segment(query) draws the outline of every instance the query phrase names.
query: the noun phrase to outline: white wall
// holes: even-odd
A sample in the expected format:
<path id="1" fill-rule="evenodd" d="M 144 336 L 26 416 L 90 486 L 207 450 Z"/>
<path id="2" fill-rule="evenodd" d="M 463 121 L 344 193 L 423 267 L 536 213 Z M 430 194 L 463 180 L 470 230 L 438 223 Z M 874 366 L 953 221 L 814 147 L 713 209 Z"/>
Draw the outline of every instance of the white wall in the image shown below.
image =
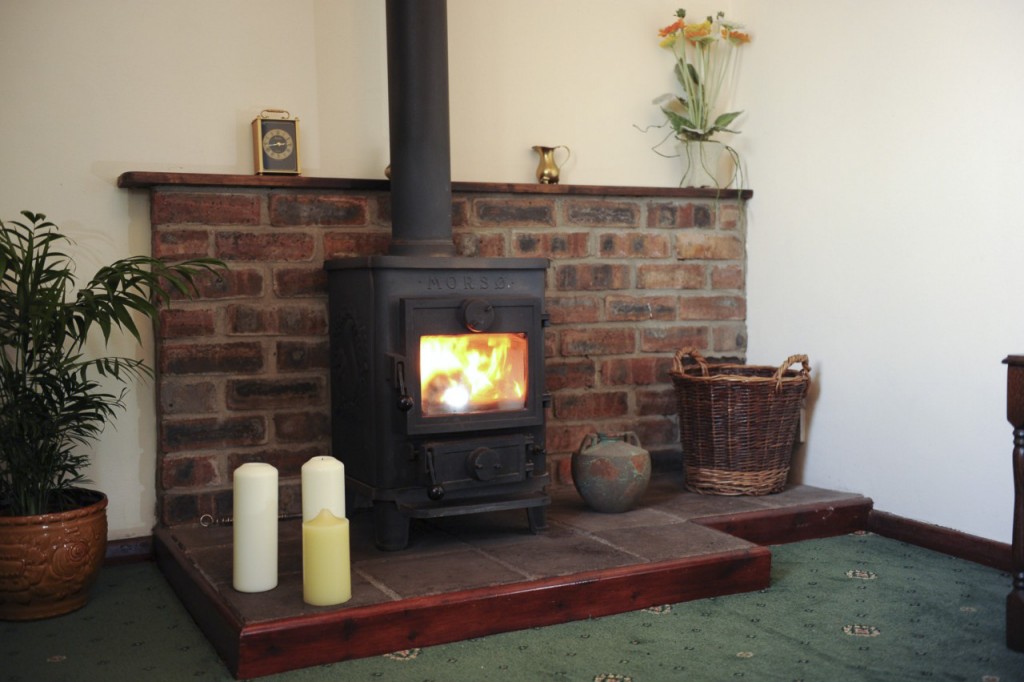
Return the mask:
<path id="1" fill-rule="evenodd" d="M 976 2 L 851 0 L 687 3 L 691 18 L 722 9 L 753 31 L 735 103 L 746 111 L 735 145 L 746 155 L 750 182 L 749 313 L 751 362 L 775 363 L 794 351 L 811 355 L 816 391 L 809 441 L 800 463 L 806 483 L 867 493 L 879 509 L 1009 542 L 1012 499 L 1002 357 L 1022 349 L 1023 325 L 1011 302 L 1012 259 L 1023 245 L 1014 191 L 1020 185 L 1024 96 L 1014 76 L 1024 50 L 1011 32 L 1024 18 L 1024 6 L 1011 0 Z M 251 173 L 249 122 L 263 107 L 285 108 L 302 118 L 305 175 L 380 178 L 388 157 L 383 1 L 377 0 L 305 0 L 283 4 L 266 0 L 7 0 L 0 5 L 0 129 L 5 130 L 0 180 L 0 217 L 15 217 L 22 208 L 45 212 L 79 239 L 83 276 L 108 258 L 149 250 L 148 202 L 145 193 L 116 189 L 116 177 L 126 170 Z M 453 179 L 531 183 L 536 160 L 530 145 L 569 145 L 574 155 L 561 174 L 564 183 L 674 186 L 679 168 L 648 150 L 661 136 L 635 129 L 658 121 L 651 99 L 674 87 L 667 55 L 656 47 L 656 30 L 671 21 L 676 5 L 659 0 L 448 0 Z M 111 495 L 111 537 L 147 534 L 154 521 L 155 442 L 152 386 L 135 389 L 128 409 L 96 447 L 95 484 Z M 136 354 L 127 342 L 113 350 Z"/>

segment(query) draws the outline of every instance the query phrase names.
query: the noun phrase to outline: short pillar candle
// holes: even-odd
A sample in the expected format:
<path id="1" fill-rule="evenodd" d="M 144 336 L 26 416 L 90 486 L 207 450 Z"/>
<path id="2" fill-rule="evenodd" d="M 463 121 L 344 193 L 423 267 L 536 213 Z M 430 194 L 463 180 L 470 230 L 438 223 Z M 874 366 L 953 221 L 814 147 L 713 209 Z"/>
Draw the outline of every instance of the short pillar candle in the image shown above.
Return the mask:
<path id="1" fill-rule="evenodd" d="M 246 463 L 235 469 L 233 479 L 233 588 L 241 592 L 261 592 L 276 588 L 278 580 L 278 470 L 271 465 L 264 463 Z"/>
<path id="2" fill-rule="evenodd" d="M 343 603 L 351 599 L 351 575 L 349 537 L 349 520 L 336 516 L 324 508 L 313 520 L 302 522 L 303 599 L 305 603 L 316 606 L 329 606 Z"/>
<path id="3" fill-rule="evenodd" d="M 303 522 L 312 520 L 325 508 L 338 518 L 345 518 L 345 483 L 344 464 L 331 456 L 315 456 L 301 466 L 301 486 L 302 518 Z"/>

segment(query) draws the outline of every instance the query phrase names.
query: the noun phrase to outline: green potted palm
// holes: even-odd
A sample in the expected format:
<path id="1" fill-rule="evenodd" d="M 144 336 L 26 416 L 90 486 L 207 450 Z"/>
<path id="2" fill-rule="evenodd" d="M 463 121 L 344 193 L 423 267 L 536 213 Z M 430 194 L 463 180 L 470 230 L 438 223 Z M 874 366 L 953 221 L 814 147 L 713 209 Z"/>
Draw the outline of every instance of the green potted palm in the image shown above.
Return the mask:
<path id="1" fill-rule="evenodd" d="M 99 332 L 106 343 L 114 331 L 127 332 L 141 343 L 136 317 L 157 321 L 159 304 L 168 302 L 173 294 L 194 295 L 196 274 L 220 270 L 224 265 L 215 259 L 203 258 L 172 264 L 147 256 L 131 256 L 101 268 L 83 287 L 77 289 L 74 261 L 66 250 L 71 240 L 43 215 L 23 211 L 24 221 L 0 221 L 0 432 L 0 620 L 24 620 L 59 615 L 83 606 L 105 553 L 107 497 L 100 492 L 81 487 L 89 460 L 87 448 L 122 407 L 129 382 L 153 373 L 143 360 L 123 357 L 90 357 L 84 347 L 93 332 Z"/>

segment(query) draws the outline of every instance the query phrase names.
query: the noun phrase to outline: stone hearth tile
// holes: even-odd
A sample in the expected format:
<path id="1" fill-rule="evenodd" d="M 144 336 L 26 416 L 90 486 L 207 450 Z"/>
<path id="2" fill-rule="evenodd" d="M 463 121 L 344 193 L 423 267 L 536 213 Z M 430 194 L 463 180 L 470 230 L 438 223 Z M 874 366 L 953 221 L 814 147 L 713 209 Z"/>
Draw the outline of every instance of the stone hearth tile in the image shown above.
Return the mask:
<path id="1" fill-rule="evenodd" d="M 687 520 L 722 515 L 764 510 L 765 506 L 757 502 L 755 498 L 744 496 L 733 496 L 703 495 L 691 492 L 682 492 L 676 495 L 666 498 L 658 504 L 658 509 L 674 516 L 681 520 Z"/>
<path id="2" fill-rule="evenodd" d="M 357 574 L 352 575 L 352 598 L 343 604 L 320 607 L 306 604 L 303 600 L 302 573 L 280 574 L 278 585 L 275 589 L 259 593 L 242 593 L 234 591 L 229 585 L 221 588 L 221 593 L 234 607 L 246 623 L 310 615 L 391 601 L 391 597 Z"/>
<path id="3" fill-rule="evenodd" d="M 408 553 L 414 552 L 418 555 L 427 555 L 439 552 L 449 552 L 459 549 L 465 549 L 465 545 L 449 534 L 439 531 L 430 523 L 424 520 L 414 519 L 410 522 L 409 543 L 406 549 L 395 551 L 379 550 L 375 545 L 372 512 L 354 514 L 350 519 L 350 541 L 351 561 L 356 562 L 368 561 L 399 556 Z"/>
<path id="4" fill-rule="evenodd" d="M 580 501 L 579 505 L 560 507 L 549 515 L 553 524 L 560 524 L 589 532 L 594 532 L 614 528 L 627 528 L 645 526 L 658 526 L 678 522 L 678 519 L 657 508 L 647 505 L 646 500 L 641 500 L 637 507 L 628 511 L 619 513 L 607 513 L 595 511 Z"/>
<path id="5" fill-rule="evenodd" d="M 636 563 L 643 560 L 582 533 L 568 536 L 555 538 L 539 535 L 527 543 L 497 543 L 487 545 L 482 551 L 507 565 L 525 573 L 532 579 L 567 575 L 575 573 L 623 566 Z"/>
<path id="6" fill-rule="evenodd" d="M 525 510 L 520 509 L 447 517 L 435 519 L 430 522 L 433 528 L 474 546 L 484 546 L 494 543 L 506 543 L 527 542 L 538 536 L 530 530 Z M 549 527 L 538 534 L 548 537 L 559 537 L 573 532 L 551 522 L 555 508 L 550 506 L 547 515 Z"/>
<path id="7" fill-rule="evenodd" d="M 837 501 L 863 498 L 863 496 L 855 493 L 842 492 L 804 485 L 791 485 L 779 493 L 749 498 L 754 502 L 767 508 L 777 508 Z"/>
<path id="8" fill-rule="evenodd" d="M 425 555 L 421 553 L 390 553 L 387 558 L 360 562 L 355 568 L 380 587 L 402 598 L 406 598 L 506 584 L 523 581 L 524 575 L 473 549 L 466 549 Z"/>
<path id="9" fill-rule="evenodd" d="M 650 527 L 642 527 L 614 529 L 594 534 L 598 537 L 619 548 L 639 555 L 652 562 L 656 562 L 754 547 L 755 544 L 730 535 L 688 522 L 681 522 L 673 524 Z"/>

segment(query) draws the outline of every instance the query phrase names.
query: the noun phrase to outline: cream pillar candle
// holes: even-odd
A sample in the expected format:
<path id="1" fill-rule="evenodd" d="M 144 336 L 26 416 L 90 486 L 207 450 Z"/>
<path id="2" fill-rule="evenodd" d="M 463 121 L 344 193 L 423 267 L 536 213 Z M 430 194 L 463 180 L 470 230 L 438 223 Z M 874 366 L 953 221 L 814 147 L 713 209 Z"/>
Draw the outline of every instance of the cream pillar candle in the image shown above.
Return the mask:
<path id="1" fill-rule="evenodd" d="M 234 488 L 233 503 L 233 588 L 241 592 L 261 592 L 276 588 L 278 580 L 278 470 L 271 465 L 264 463 L 246 463 L 235 469 L 233 481 Z"/>
<path id="2" fill-rule="evenodd" d="M 302 518 L 304 522 L 312 520 L 325 508 L 338 518 L 345 518 L 345 476 L 343 463 L 331 456 L 316 456 L 307 461 L 301 468 L 301 484 Z"/>
<path id="3" fill-rule="evenodd" d="M 303 600 L 308 604 L 318 606 L 336 605 L 348 601 L 351 597 L 351 577 L 349 535 L 349 522 L 347 518 L 339 518 L 327 509 L 322 509 L 314 519 L 302 522 Z"/>

